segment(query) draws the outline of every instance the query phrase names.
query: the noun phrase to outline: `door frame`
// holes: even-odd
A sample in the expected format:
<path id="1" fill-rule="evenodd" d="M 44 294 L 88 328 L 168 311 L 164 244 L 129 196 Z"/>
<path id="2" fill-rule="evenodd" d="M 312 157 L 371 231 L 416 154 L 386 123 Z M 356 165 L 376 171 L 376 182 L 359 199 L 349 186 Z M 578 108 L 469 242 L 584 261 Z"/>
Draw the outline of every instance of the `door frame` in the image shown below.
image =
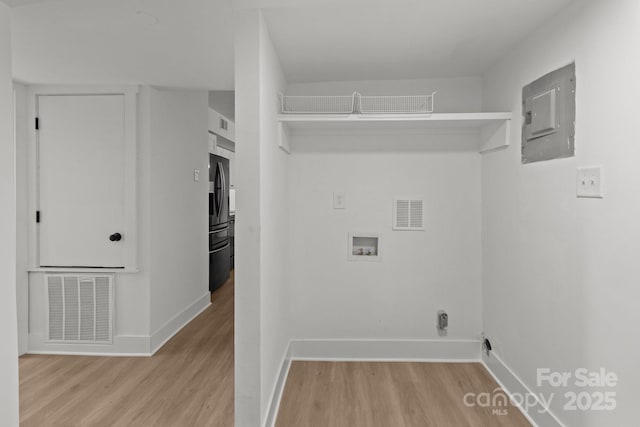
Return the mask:
<path id="1" fill-rule="evenodd" d="M 47 95 L 70 96 L 95 95 L 123 95 L 125 100 L 125 113 L 124 186 L 124 269 L 96 269 L 99 271 L 138 272 L 137 248 L 138 244 L 137 225 L 137 140 L 138 136 L 137 113 L 139 86 L 133 85 L 114 86 L 110 85 L 98 86 L 72 85 L 66 86 L 34 85 L 27 88 L 29 114 L 28 163 L 28 214 L 31 218 L 28 223 L 28 265 L 29 271 L 54 271 L 58 270 L 71 271 L 75 269 L 67 268 L 60 269 L 52 268 L 41 268 L 39 257 L 39 228 L 36 223 L 35 216 L 39 206 L 39 139 L 35 124 L 38 112 L 38 97 Z M 85 268 L 80 270 L 89 271 Z"/>
<path id="2" fill-rule="evenodd" d="M 26 85 L 13 81 L 13 116 L 15 165 L 16 211 L 16 291 L 18 330 L 18 357 L 26 354 L 28 349 L 29 319 L 29 293 L 27 265 L 27 250 L 28 246 L 27 235 L 27 181 L 27 108 Z"/>

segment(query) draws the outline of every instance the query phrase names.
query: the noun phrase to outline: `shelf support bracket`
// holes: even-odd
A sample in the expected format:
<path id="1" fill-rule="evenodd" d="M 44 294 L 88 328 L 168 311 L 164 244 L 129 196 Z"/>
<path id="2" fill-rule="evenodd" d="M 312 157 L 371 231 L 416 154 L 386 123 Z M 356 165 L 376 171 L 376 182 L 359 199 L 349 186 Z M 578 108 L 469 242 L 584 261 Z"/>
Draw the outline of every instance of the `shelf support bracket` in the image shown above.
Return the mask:
<path id="1" fill-rule="evenodd" d="M 292 154 L 291 153 L 290 132 L 288 126 L 282 122 L 278 122 L 278 145 L 281 150 L 288 154 Z"/>
<path id="2" fill-rule="evenodd" d="M 485 153 L 508 147 L 510 144 L 510 130 L 511 120 L 504 120 L 503 122 L 486 126 L 482 129 L 480 134 L 481 140 L 479 152 L 481 153 Z"/>

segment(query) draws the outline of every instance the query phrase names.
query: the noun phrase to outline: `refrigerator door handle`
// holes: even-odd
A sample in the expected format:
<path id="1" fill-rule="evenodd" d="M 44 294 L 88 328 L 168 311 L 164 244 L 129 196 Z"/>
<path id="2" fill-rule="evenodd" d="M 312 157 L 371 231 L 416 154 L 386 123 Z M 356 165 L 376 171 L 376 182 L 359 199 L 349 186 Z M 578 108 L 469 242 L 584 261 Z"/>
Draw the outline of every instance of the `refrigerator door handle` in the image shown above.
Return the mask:
<path id="1" fill-rule="evenodd" d="M 218 166 L 220 173 L 221 185 L 219 210 L 218 211 L 218 217 L 221 215 L 224 204 L 224 202 L 226 194 L 225 187 L 226 189 L 226 181 L 224 172 L 224 168 L 221 162 L 218 162 Z"/>
<path id="2" fill-rule="evenodd" d="M 216 166 L 216 171 L 214 179 L 214 194 L 215 212 L 216 216 L 220 216 L 222 200 L 220 198 L 220 192 L 222 187 L 220 182 L 221 172 L 220 163 L 218 162 Z"/>

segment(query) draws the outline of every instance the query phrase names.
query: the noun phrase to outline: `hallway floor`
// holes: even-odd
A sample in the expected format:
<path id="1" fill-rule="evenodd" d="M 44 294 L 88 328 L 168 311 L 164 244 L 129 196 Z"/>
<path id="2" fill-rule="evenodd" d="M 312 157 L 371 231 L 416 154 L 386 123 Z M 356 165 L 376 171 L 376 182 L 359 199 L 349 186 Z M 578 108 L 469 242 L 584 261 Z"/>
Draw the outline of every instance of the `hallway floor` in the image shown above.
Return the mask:
<path id="1" fill-rule="evenodd" d="M 28 355 L 20 358 L 20 408 L 21 426 L 210 426 L 233 427 L 234 411 L 234 331 L 233 327 L 234 309 L 233 273 L 228 282 L 211 295 L 213 304 L 183 329 L 152 357 L 94 357 Z"/>

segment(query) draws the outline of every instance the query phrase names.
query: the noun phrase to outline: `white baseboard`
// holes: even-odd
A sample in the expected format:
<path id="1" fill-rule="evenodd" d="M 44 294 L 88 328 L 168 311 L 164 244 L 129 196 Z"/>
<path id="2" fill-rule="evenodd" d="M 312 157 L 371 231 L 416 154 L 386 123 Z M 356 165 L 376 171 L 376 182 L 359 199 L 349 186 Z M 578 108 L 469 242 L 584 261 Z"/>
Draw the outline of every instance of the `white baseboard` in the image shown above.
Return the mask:
<path id="1" fill-rule="evenodd" d="M 176 315 L 168 321 L 155 332 L 151 336 L 150 346 L 152 355 L 156 353 L 167 342 L 185 326 L 189 323 L 211 304 L 211 294 L 208 292 L 202 296 L 181 312 Z"/>
<path id="2" fill-rule="evenodd" d="M 521 396 L 531 395 L 536 396 L 531 390 L 500 358 L 495 352 L 491 352 L 491 356 L 482 355 L 482 362 L 485 367 L 504 391 L 510 396 L 516 395 Z M 564 427 L 564 424 L 549 410 L 540 413 L 539 409 L 545 407 L 537 398 L 538 402 L 535 408 L 530 408 L 528 411 L 527 408 L 519 407 L 520 410 L 527 419 L 533 426 L 556 427 Z"/>
<path id="3" fill-rule="evenodd" d="M 151 356 L 150 350 L 150 337 L 147 335 L 118 335 L 113 337 L 113 343 L 108 345 L 102 344 L 85 344 L 63 343 L 48 343 L 42 335 L 33 333 L 29 335 L 29 349 L 26 354 L 67 355 L 90 356 L 141 356 L 146 357 Z"/>
<path id="4" fill-rule="evenodd" d="M 278 376 L 273 388 L 269 401 L 270 403 L 266 418 L 263 424 L 264 427 L 274 427 L 277 419 L 278 412 L 291 363 L 290 352 L 291 342 L 289 342 L 285 351 L 282 359 Z"/>
<path id="5" fill-rule="evenodd" d="M 411 340 L 306 340 L 292 340 L 290 344 L 290 360 L 348 361 L 397 361 L 446 362 L 480 362 L 481 344 L 479 340 L 472 339 L 464 340 L 457 339 Z"/>

